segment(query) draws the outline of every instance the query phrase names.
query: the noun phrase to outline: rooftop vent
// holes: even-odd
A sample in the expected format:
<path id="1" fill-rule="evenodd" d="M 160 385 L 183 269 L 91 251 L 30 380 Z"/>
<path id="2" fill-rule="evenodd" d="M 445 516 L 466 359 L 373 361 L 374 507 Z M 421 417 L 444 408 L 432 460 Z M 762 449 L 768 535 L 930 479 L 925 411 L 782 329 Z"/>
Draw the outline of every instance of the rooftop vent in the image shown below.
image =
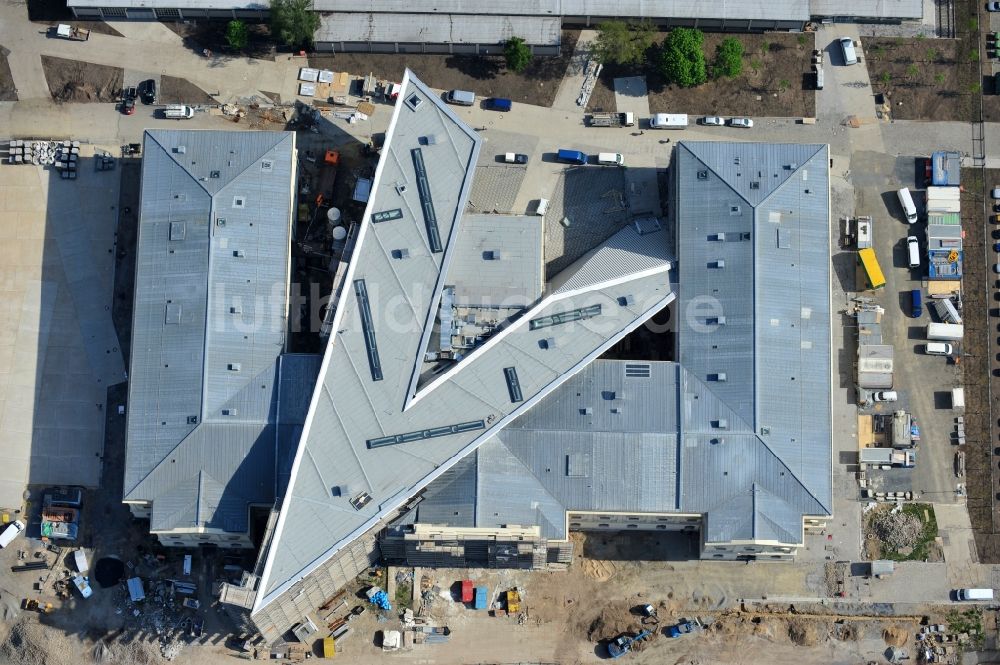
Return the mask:
<path id="1" fill-rule="evenodd" d="M 758 181 L 751 181 L 749 186 L 751 190 L 759 190 L 760 188 L 760 182 Z"/>
<path id="2" fill-rule="evenodd" d="M 556 346 L 556 341 L 554 337 L 549 337 L 541 340 L 541 344 L 542 348 L 547 349 L 554 349 Z"/>
<path id="3" fill-rule="evenodd" d="M 372 498 L 367 492 L 363 492 L 351 499 L 351 504 L 356 510 L 360 510 L 364 508 L 367 504 L 371 502 Z"/>
<path id="4" fill-rule="evenodd" d="M 227 367 L 229 371 L 238 372 L 241 370 L 241 364 L 239 363 L 228 363 Z"/>
<path id="5" fill-rule="evenodd" d="M 768 426 L 761 426 L 760 431 L 761 435 L 769 435 L 770 433 L 770 427 Z"/>
<path id="6" fill-rule="evenodd" d="M 498 250 L 492 250 L 483 252 L 483 260 L 502 260 L 502 252 Z"/>
<path id="7" fill-rule="evenodd" d="M 394 259 L 405 259 L 410 257 L 410 251 L 406 248 L 392 250 L 391 254 Z"/>
<path id="8" fill-rule="evenodd" d="M 230 313 L 233 314 L 241 314 L 242 312 L 242 307 L 239 305 L 235 305 L 230 307 Z"/>
<path id="9" fill-rule="evenodd" d="M 721 259 L 710 262 L 709 267 L 714 268 L 720 269 L 725 268 L 725 261 Z"/>
<path id="10" fill-rule="evenodd" d="M 185 239 L 186 226 L 184 222 L 170 222 L 169 227 L 169 241 L 180 241 Z"/>
<path id="11" fill-rule="evenodd" d="M 225 227 L 226 225 L 226 219 L 224 218 L 217 218 L 216 223 L 217 227 Z"/>
<path id="12" fill-rule="evenodd" d="M 179 145 L 175 147 L 173 151 L 178 154 L 185 154 L 186 152 L 186 146 L 183 145 Z"/>
<path id="13" fill-rule="evenodd" d="M 630 294 L 618 297 L 617 301 L 620 306 L 631 306 L 635 304 L 635 299 L 633 295 Z"/>
<path id="14" fill-rule="evenodd" d="M 740 214 L 741 210 L 740 206 L 735 204 L 731 204 L 729 207 L 729 211 L 730 215 L 734 216 Z"/>
<path id="15" fill-rule="evenodd" d="M 198 420 L 198 419 L 197 415 L 191 415 L 187 417 L 187 424 L 191 424 L 192 425 L 197 424 Z"/>
<path id="16" fill-rule="evenodd" d="M 245 258 L 245 254 L 244 250 L 234 250 L 233 252 L 233 256 L 239 258 Z"/>
<path id="17" fill-rule="evenodd" d="M 706 320 L 706 324 L 711 325 L 723 325 L 727 322 L 725 316 L 721 316 L 709 317 Z"/>
<path id="18" fill-rule="evenodd" d="M 425 146 L 432 145 L 436 145 L 436 136 L 432 134 L 427 135 L 418 137 L 418 143 Z"/>
<path id="19" fill-rule="evenodd" d="M 614 407 L 611 409 L 611 413 L 616 414 L 621 414 L 623 410 L 619 407 Z"/>
<path id="20" fill-rule="evenodd" d="M 586 407 L 580 409 L 580 414 L 583 415 L 592 415 L 593 411 L 592 407 Z"/>
<path id="21" fill-rule="evenodd" d="M 711 424 L 713 428 L 718 429 L 728 429 L 728 423 L 727 419 L 720 418 L 712 421 Z"/>
<path id="22" fill-rule="evenodd" d="M 403 183 L 396 183 L 395 188 L 397 194 L 401 195 L 406 192 L 406 185 Z"/>
<path id="23" fill-rule="evenodd" d="M 721 437 L 717 437 L 710 439 L 710 443 L 715 444 L 724 444 L 725 442 L 725 438 Z"/>
<path id="24" fill-rule="evenodd" d="M 710 381 L 721 382 L 727 382 L 727 374 L 722 372 L 718 373 L 711 374 L 707 377 Z"/>
<path id="25" fill-rule="evenodd" d="M 711 241 L 726 241 L 726 233 L 716 233 L 715 234 L 711 234 L 707 237 Z"/>
<path id="26" fill-rule="evenodd" d="M 221 174 L 219 170 L 213 170 L 211 171 L 210 172 L 210 178 L 216 179 L 220 178 Z"/>
<path id="27" fill-rule="evenodd" d="M 221 413 L 224 416 L 235 416 L 239 413 L 238 409 L 234 408 L 230 408 L 226 409 L 222 409 Z"/>
<path id="28" fill-rule="evenodd" d="M 697 173 L 697 179 L 700 180 L 707 180 L 708 178 L 708 171 L 706 170 L 699 170 Z"/>
<path id="29" fill-rule="evenodd" d="M 261 161 L 261 170 L 264 172 L 271 172 L 273 169 L 273 160 L 266 159 Z"/>
<path id="30" fill-rule="evenodd" d="M 415 93 L 413 93 L 405 99 L 406 105 L 415 111 L 419 108 L 423 101 L 421 97 Z"/>
<path id="31" fill-rule="evenodd" d="M 234 196 L 233 201 L 233 208 L 241 209 L 245 207 L 245 196 Z"/>

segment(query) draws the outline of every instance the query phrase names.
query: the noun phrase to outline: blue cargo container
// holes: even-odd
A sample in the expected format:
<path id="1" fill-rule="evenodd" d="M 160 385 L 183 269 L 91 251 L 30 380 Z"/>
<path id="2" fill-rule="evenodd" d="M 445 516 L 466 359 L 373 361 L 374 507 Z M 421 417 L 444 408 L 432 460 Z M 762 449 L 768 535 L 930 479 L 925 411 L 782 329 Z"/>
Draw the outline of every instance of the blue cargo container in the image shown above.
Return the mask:
<path id="1" fill-rule="evenodd" d="M 473 607 L 477 610 L 483 610 L 487 609 L 487 598 L 488 592 L 487 587 L 481 586 L 475 588 L 474 602 Z"/>
<path id="2" fill-rule="evenodd" d="M 587 164 L 587 157 L 583 152 L 576 150 L 560 149 L 558 152 L 558 159 L 561 161 L 576 164 Z"/>

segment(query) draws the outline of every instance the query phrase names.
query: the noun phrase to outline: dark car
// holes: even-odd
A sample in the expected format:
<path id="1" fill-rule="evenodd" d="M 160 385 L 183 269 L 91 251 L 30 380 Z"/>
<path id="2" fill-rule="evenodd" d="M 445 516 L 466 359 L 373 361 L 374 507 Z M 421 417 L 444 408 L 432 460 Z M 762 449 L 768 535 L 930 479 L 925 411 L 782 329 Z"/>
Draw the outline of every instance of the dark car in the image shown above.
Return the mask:
<path id="1" fill-rule="evenodd" d="M 148 79 L 139 84 L 138 89 L 139 94 L 143 103 L 148 105 L 156 103 L 157 97 L 156 82 L 152 79 Z"/>
<path id="2" fill-rule="evenodd" d="M 135 100 L 138 95 L 137 89 L 134 87 L 123 88 L 121 102 L 121 112 L 126 115 L 132 115 L 135 111 Z"/>
<path id="3" fill-rule="evenodd" d="M 485 107 L 496 111 L 505 112 L 511 111 L 512 107 L 512 102 L 510 99 L 502 98 L 490 98 L 485 101 Z"/>

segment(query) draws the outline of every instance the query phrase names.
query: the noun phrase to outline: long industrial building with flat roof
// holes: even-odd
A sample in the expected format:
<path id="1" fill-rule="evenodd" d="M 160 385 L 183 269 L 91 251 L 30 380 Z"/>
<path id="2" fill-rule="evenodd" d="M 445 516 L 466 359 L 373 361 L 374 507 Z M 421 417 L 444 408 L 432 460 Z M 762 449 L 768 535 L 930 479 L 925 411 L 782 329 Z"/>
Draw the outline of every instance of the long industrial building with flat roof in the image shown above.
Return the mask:
<path id="1" fill-rule="evenodd" d="M 635 530 L 689 532 L 698 538 L 692 557 L 792 560 L 809 531 L 823 528 L 832 506 L 829 176 L 827 145 L 680 142 L 673 150 L 670 220 L 641 217 L 619 228 L 547 281 L 542 267 L 544 228 L 540 217 L 470 214 L 467 205 L 482 138 L 407 70 L 349 265 L 339 272 L 329 337 L 286 487 L 268 524 L 257 565 L 239 585 L 224 585 L 221 600 L 247 617 L 270 642 L 293 627 L 304 636 L 322 623 L 315 611 L 360 573 L 380 560 L 412 565 L 540 568 L 572 561 L 571 531 Z M 668 306 L 676 318 L 674 361 L 605 360 L 603 353 Z"/>
<path id="2" fill-rule="evenodd" d="M 623 0 L 615 2 L 588 0 L 510 0 L 500 3 L 486 3 L 475 0 L 450 0 L 446 2 L 422 0 L 371 0 L 361 8 L 351 0 L 314 0 L 312 8 L 321 15 L 321 24 L 313 38 L 317 50 L 341 52 L 426 53 L 501 55 L 504 42 L 514 36 L 524 39 L 536 55 L 557 55 L 560 51 L 562 26 L 593 26 L 607 19 L 646 19 L 661 28 L 694 27 L 710 31 L 747 32 L 803 30 L 810 21 L 896 23 L 922 20 L 923 0 L 756 0 L 741 2 L 710 2 L 691 0 Z M 115 20 L 263 19 L 268 13 L 268 5 L 257 0 L 67 0 L 76 17 Z"/>

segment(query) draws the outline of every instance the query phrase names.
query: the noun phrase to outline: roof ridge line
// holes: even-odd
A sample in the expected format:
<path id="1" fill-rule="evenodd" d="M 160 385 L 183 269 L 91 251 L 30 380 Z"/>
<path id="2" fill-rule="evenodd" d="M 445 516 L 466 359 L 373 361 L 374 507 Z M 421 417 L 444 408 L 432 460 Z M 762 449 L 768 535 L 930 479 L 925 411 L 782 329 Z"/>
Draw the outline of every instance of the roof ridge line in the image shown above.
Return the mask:
<path id="1" fill-rule="evenodd" d="M 160 148 L 166 154 L 168 158 L 176 164 L 181 171 L 197 184 L 197 186 L 203 190 L 210 200 L 214 200 L 214 195 L 206 188 L 202 181 L 195 177 L 174 155 L 170 150 L 156 139 L 152 132 L 161 131 L 173 131 L 171 130 L 146 130 L 146 135 L 150 137 Z M 183 131 L 193 131 L 191 130 L 180 130 Z"/>
<path id="2" fill-rule="evenodd" d="M 757 207 L 762 206 L 789 182 L 795 174 L 803 168 L 806 163 L 817 155 L 827 144 L 791 144 L 800 147 L 807 145 L 817 145 L 816 150 L 805 160 L 794 169 L 780 184 L 775 187 L 755 206 L 751 205 L 755 212 Z"/>

